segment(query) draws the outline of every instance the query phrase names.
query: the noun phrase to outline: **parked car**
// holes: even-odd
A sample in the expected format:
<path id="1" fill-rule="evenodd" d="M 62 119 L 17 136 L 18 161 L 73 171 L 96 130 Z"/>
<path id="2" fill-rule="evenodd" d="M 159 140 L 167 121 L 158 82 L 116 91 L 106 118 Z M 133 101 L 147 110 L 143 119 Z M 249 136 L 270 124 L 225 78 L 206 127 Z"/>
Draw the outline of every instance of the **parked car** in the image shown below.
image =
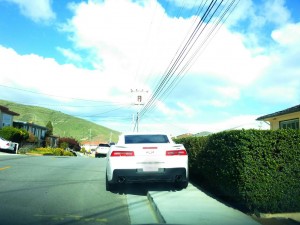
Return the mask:
<path id="1" fill-rule="evenodd" d="M 5 139 L 1 137 L 0 138 L 0 149 L 3 150 L 8 150 L 14 152 L 15 152 L 15 144 L 12 142 Z"/>
<path id="2" fill-rule="evenodd" d="M 111 147 L 107 155 L 106 172 L 106 190 L 112 190 L 122 183 L 151 182 L 172 182 L 179 188 L 186 188 L 188 185 L 188 156 L 186 150 L 182 144 L 175 144 L 169 136 L 165 134 L 156 133 L 148 134 L 134 133 L 136 134 L 124 134 L 120 135 L 118 143 L 117 143 Z"/>
<path id="3" fill-rule="evenodd" d="M 95 150 L 95 155 L 96 159 L 98 157 L 106 157 L 107 154 L 109 150 L 110 146 L 109 144 L 100 143 L 99 145 Z"/>

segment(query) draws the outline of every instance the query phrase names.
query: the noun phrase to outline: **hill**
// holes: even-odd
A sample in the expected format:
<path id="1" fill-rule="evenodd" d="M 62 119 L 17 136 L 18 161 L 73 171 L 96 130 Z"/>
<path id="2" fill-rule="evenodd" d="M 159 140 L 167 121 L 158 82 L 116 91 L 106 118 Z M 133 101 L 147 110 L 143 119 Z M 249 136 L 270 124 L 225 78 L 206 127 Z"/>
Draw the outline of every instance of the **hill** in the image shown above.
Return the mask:
<path id="1" fill-rule="evenodd" d="M 7 107 L 12 111 L 16 112 L 20 114 L 20 116 L 14 116 L 14 120 L 17 121 L 32 122 L 38 125 L 45 126 L 51 120 L 53 127 L 53 134 L 62 137 L 70 137 L 74 138 L 79 141 L 89 140 L 103 142 L 107 142 L 110 140 L 116 142 L 118 138 L 119 132 L 86 120 L 72 116 L 66 114 L 61 112 L 49 109 L 42 107 L 26 105 L 16 103 L 3 100 L 0 100 L 0 105 Z"/>

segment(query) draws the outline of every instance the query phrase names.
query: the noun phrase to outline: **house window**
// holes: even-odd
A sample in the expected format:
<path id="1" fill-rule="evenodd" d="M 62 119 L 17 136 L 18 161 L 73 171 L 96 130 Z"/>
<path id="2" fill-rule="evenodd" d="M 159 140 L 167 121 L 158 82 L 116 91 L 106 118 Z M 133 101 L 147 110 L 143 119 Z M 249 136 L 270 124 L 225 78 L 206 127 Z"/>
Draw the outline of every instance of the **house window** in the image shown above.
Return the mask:
<path id="1" fill-rule="evenodd" d="M 298 129 L 299 131 L 299 119 L 293 119 L 289 120 L 281 121 L 279 122 L 280 128 L 281 129 Z"/>

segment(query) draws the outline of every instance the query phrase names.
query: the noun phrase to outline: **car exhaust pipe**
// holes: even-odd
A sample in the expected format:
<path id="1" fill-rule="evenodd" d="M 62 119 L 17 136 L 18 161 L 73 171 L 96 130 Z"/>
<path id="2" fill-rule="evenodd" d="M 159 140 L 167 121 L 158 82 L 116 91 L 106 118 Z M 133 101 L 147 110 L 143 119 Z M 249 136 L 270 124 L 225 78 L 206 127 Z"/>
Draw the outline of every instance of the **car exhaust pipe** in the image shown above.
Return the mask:
<path id="1" fill-rule="evenodd" d="M 119 176 L 118 179 L 118 183 L 124 183 L 125 181 L 125 177 L 121 176 Z"/>
<path id="2" fill-rule="evenodd" d="M 176 175 L 175 177 L 175 181 L 178 182 L 182 180 L 182 176 L 180 175 Z"/>

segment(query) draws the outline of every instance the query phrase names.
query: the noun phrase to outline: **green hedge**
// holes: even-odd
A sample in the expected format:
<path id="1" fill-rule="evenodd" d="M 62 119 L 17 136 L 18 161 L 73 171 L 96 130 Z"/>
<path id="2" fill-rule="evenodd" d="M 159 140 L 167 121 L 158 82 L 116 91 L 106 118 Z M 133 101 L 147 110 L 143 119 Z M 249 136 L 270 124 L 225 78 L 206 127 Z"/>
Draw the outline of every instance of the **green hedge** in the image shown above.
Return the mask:
<path id="1" fill-rule="evenodd" d="M 300 211 L 300 131 L 292 130 L 279 130 L 275 131 L 255 130 L 232 130 L 218 133 L 205 137 L 179 139 L 175 142 L 184 144 L 189 154 L 190 171 L 194 178 L 208 182 L 218 195 L 238 204 L 239 206 L 248 211 L 273 212 L 293 212 Z"/>

